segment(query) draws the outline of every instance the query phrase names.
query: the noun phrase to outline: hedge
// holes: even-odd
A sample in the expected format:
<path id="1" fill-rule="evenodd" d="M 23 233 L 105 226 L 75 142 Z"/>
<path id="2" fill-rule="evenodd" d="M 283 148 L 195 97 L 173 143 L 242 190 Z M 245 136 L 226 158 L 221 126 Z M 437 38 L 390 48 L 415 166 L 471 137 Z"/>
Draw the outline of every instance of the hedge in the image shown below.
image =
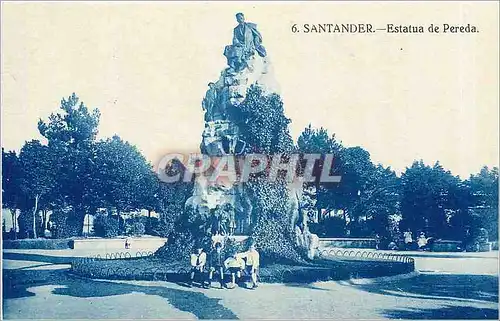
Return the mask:
<path id="1" fill-rule="evenodd" d="M 3 240 L 2 245 L 3 249 L 69 249 L 73 247 L 73 239 L 46 239 L 41 238 L 37 239 L 31 239 L 9 240 Z"/>

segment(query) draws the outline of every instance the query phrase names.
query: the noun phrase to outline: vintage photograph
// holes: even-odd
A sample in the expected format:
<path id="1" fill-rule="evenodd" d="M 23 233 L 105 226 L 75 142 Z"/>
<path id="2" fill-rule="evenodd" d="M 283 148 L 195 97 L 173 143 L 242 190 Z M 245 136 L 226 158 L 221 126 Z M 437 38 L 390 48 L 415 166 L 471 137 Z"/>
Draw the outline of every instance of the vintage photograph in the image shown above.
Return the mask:
<path id="1" fill-rule="evenodd" d="M 23 2 L 1 1 L 2 288 L 2 319 L 19 319 L 489 319 L 499 320 L 498 204 L 499 200 L 499 3 L 495 1 L 428 2 L 406 1 L 321 2 L 125 1 Z"/>

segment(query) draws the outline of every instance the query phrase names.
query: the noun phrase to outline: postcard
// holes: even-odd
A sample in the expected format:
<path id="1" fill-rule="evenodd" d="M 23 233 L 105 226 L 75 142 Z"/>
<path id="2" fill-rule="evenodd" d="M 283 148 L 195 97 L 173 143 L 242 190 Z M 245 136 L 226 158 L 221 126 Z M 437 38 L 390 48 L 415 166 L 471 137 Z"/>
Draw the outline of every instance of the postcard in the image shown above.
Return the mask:
<path id="1" fill-rule="evenodd" d="M 1 7 L 2 227 L 2 318 L 10 319 L 498 319 L 499 2 L 489 1 L 235 2 L 113 2 L 25 2 L 3 1 Z"/>

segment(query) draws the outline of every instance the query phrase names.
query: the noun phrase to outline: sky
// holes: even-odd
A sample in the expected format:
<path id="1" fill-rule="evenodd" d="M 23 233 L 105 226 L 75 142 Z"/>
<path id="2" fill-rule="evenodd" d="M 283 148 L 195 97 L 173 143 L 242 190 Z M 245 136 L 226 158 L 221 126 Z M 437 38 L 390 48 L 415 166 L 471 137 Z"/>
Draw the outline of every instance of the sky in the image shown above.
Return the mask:
<path id="1" fill-rule="evenodd" d="M 2 147 L 18 150 L 26 140 L 40 139 L 36 124 L 39 118 L 45 119 L 59 108 L 61 99 L 75 92 L 89 108 L 99 108 L 101 115 L 99 138 L 106 138 L 116 134 L 138 147 L 154 166 L 167 152 L 198 152 L 203 126 L 202 100 L 209 82 L 216 80 L 227 64 L 222 50 L 232 40 L 232 30 L 236 24 L 234 14 L 241 11 L 249 21 L 257 24 L 280 86 L 286 114 L 292 121 L 290 129 L 294 140 L 309 123 L 314 127 L 324 127 L 346 146 L 361 146 L 370 152 L 372 161 L 391 167 L 399 174 L 416 159 L 431 164 L 438 160 L 447 169 L 464 178 L 479 171 L 483 165 L 498 166 L 499 140 L 499 102 L 498 3 L 396 2 L 373 3 L 359 2 L 229 3 L 225 2 L 149 3 L 120 2 L 100 3 L 8 3 L 2 2 L 1 56 L 2 60 Z M 383 29 L 388 23 L 408 25 L 450 24 L 478 26 L 479 34 L 390 34 L 382 32 L 364 34 L 292 33 L 291 28 L 294 23 L 370 23 Z"/>

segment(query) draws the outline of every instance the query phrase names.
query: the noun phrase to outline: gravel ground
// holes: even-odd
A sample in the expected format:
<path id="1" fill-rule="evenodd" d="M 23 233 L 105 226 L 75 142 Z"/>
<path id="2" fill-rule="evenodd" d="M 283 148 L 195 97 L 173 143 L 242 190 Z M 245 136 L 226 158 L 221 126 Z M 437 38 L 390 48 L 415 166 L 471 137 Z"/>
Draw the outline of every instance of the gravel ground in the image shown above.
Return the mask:
<path id="1" fill-rule="evenodd" d="M 415 257 L 417 268 L 425 271 L 416 277 L 361 285 L 355 285 L 348 282 L 321 282 L 309 284 L 262 284 L 255 290 L 240 288 L 229 290 L 188 288 L 180 284 L 163 282 L 113 281 L 98 281 L 80 278 L 68 274 L 64 259 L 73 255 L 88 255 L 64 250 L 60 252 L 37 250 L 4 250 L 3 317 L 7 319 L 153 319 L 191 319 L 195 318 L 212 319 L 232 319 L 239 318 L 280 319 L 284 318 L 305 319 L 378 319 L 382 318 L 429 319 L 498 318 L 498 252 L 469 255 L 423 255 Z"/>

